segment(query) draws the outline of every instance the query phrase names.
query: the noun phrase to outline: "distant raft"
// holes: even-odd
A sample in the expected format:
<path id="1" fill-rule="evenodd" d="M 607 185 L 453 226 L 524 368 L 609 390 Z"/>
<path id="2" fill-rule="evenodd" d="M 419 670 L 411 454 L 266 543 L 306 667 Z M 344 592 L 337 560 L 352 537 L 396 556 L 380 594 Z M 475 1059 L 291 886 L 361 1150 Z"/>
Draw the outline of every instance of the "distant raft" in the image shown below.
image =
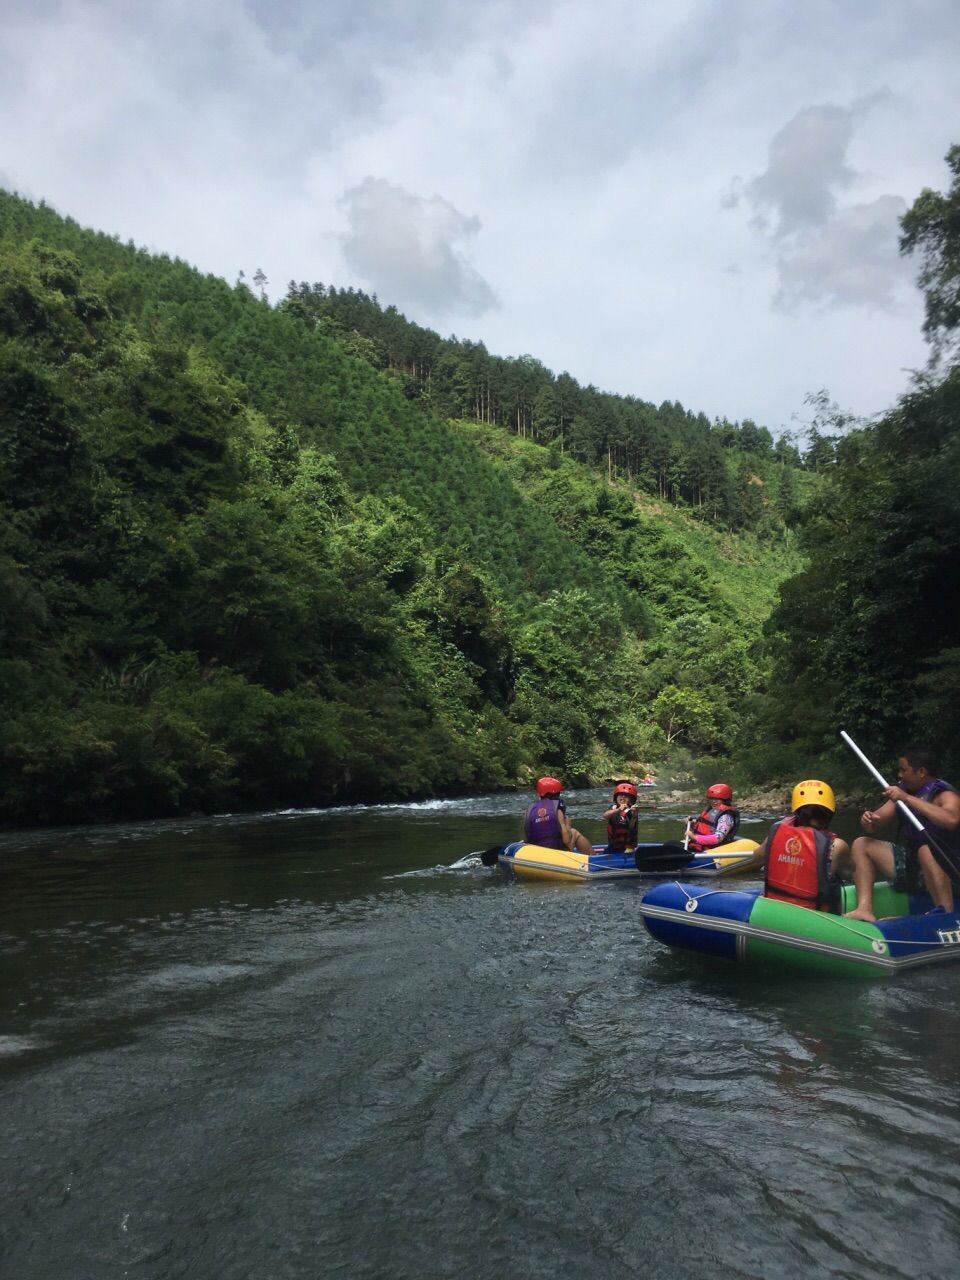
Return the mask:
<path id="1" fill-rule="evenodd" d="M 888 884 L 877 884 L 874 897 L 875 925 L 762 897 L 760 890 L 709 889 L 700 884 L 675 882 L 657 885 L 644 894 L 639 908 L 651 936 L 671 946 L 727 959 L 752 968 L 775 968 L 826 976 L 874 978 L 921 966 L 960 959 L 960 914 L 943 912 L 926 894 L 896 894 Z M 842 911 L 849 911 L 857 904 L 854 886 L 842 887 Z"/>
<path id="2" fill-rule="evenodd" d="M 679 874 L 700 879 L 723 877 L 756 869 L 760 865 L 758 843 L 748 840 L 736 840 L 707 853 L 692 854 L 678 842 L 639 844 L 634 852 L 606 853 L 603 846 L 597 846 L 590 855 L 564 849 L 551 849 L 518 841 L 505 845 L 499 850 L 496 860 L 500 866 L 525 879 L 556 880 L 575 882 L 662 878 Z"/>

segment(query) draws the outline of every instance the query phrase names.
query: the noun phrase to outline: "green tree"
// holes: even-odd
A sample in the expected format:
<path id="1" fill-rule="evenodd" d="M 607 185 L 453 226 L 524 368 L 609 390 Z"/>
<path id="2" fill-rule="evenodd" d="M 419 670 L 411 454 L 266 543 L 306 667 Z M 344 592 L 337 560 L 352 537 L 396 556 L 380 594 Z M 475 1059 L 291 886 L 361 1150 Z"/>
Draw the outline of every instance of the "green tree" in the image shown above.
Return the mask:
<path id="1" fill-rule="evenodd" d="M 918 255 L 920 260 L 918 283 L 925 295 L 925 312 L 924 333 L 938 355 L 956 346 L 956 337 L 960 324 L 960 144 L 954 144 L 944 158 L 954 179 L 945 195 L 925 188 L 901 220 L 900 252 Z"/>
<path id="2" fill-rule="evenodd" d="M 692 746 L 709 747 L 716 745 L 717 727 L 714 717 L 715 709 L 707 695 L 697 690 L 669 685 L 658 694 L 651 708 L 653 718 L 662 730 L 668 743 L 679 741 Z"/>

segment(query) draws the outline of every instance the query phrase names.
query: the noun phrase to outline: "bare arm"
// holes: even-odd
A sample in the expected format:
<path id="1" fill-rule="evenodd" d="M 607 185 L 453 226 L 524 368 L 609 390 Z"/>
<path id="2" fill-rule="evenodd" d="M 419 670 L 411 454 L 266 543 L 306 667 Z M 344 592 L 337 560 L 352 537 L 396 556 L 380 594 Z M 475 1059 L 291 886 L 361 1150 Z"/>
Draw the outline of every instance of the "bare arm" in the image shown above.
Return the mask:
<path id="1" fill-rule="evenodd" d="M 861 817 L 861 825 L 865 831 L 872 834 L 892 820 L 896 813 L 896 805 L 894 800 L 888 799 L 875 811 L 866 810 Z M 899 788 L 889 788 L 885 794 L 889 795 L 890 790 L 899 790 Z"/>
<path id="2" fill-rule="evenodd" d="M 769 834 L 758 850 L 756 856 L 760 860 L 764 875 L 766 878 L 767 863 L 769 848 Z"/>
<path id="3" fill-rule="evenodd" d="M 889 804 L 896 805 L 896 801 L 902 801 L 923 821 L 949 831 L 955 830 L 960 824 L 960 796 L 950 792 L 941 792 L 931 801 L 921 800 L 896 786 L 892 786 L 884 792 L 888 799 L 883 809 Z"/>

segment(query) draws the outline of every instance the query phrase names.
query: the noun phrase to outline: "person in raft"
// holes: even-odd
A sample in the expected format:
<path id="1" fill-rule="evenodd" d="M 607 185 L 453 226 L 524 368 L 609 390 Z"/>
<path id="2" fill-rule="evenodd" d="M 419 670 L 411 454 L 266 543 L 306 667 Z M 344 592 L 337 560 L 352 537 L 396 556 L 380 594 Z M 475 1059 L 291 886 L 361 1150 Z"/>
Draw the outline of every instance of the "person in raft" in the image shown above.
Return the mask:
<path id="1" fill-rule="evenodd" d="M 931 836 L 953 849 L 960 833 L 960 796 L 955 788 L 940 778 L 936 757 L 920 745 L 905 748 L 898 759 L 898 784 L 884 790 L 885 802 L 876 810 L 863 812 L 860 825 L 871 835 L 855 838 L 851 850 L 852 875 L 857 891 L 857 908 L 845 914 L 850 918 L 873 922 L 873 888 L 878 878 L 890 879 L 895 890 L 909 893 L 925 888 L 936 904 L 951 913 L 954 908 L 954 891 L 950 877 L 934 856 L 928 840 L 897 809 L 898 800 L 906 804 L 929 829 Z M 875 838 L 872 834 L 895 817 L 900 817 L 895 843 Z"/>
<path id="2" fill-rule="evenodd" d="M 562 783 L 555 778 L 545 777 L 536 782 L 538 801 L 531 805 L 525 816 L 523 835 L 526 843 L 549 848 L 574 850 L 590 855 L 593 851 L 592 846 L 586 837 L 573 828 L 566 814 L 564 802 L 561 797 Z"/>
<path id="3" fill-rule="evenodd" d="M 688 818 L 687 823 L 688 848 L 693 852 L 701 852 L 729 842 L 736 838 L 740 822 L 740 812 L 732 803 L 732 789 L 726 783 L 717 783 L 707 788 L 706 797 L 709 802 L 697 818 Z"/>
<path id="4" fill-rule="evenodd" d="M 607 823 L 608 844 L 605 850 L 606 854 L 621 853 L 635 849 L 637 843 L 638 821 L 637 787 L 628 782 L 620 782 L 614 788 L 612 806 L 606 810 L 603 816 Z"/>
<path id="5" fill-rule="evenodd" d="M 772 827 L 760 851 L 763 858 L 765 896 L 815 910 L 839 912 L 839 883 L 836 872 L 849 853 L 849 846 L 827 829 L 836 809 L 834 793 L 828 784 L 819 780 L 805 780 L 794 787 L 791 800 L 792 816 L 782 819 Z"/>

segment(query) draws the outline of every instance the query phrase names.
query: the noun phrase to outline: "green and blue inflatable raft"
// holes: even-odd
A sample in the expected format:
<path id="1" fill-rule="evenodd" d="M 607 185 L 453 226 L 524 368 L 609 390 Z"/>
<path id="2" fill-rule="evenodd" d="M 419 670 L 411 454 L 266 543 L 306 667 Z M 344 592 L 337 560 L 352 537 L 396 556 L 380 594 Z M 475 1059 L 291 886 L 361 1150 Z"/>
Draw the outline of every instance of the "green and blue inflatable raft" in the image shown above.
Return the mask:
<path id="1" fill-rule="evenodd" d="M 763 897 L 761 890 L 713 889 L 702 884 L 675 881 L 658 885 L 644 894 L 640 908 L 647 929 L 654 938 L 668 945 L 737 962 L 751 968 L 773 968 L 844 977 L 879 977 L 918 967 L 960 959 L 960 915 L 935 908 L 927 894 L 902 894 L 883 883 L 876 885 L 874 899 L 875 925 Z M 857 904 L 854 886 L 843 886 L 841 910 L 849 911 Z"/>

